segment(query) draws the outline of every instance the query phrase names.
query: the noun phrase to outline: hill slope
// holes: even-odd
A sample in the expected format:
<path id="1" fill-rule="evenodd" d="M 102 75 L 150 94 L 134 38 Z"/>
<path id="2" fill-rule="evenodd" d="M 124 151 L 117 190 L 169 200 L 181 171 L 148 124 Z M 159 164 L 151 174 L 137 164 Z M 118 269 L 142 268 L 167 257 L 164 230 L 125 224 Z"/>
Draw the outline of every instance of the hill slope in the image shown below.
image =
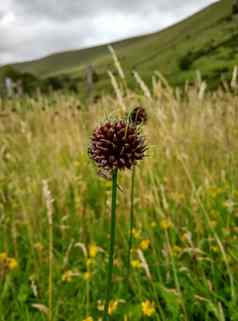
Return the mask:
<path id="1" fill-rule="evenodd" d="M 186 79 L 193 77 L 194 70 L 199 69 L 212 85 L 222 75 L 227 77 L 235 64 L 238 64 L 238 53 L 237 49 L 238 37 L 238 19 L 231 16 L 232 0 L 221 0 L 185 20 L 159 32 L 114 43 L 113 46 L 117 53 L 124 69 L 130 80 L 132 70 L 136 69 L 147 82 L 151 79 L 151 75 L 154 70 L 159 70 L 170 80 L 172 84 L 180 84 Z M 106 45 L 103 45 L 98 47 L 55 54 L 36 61 L 14 64 L 13 67 L 22 72 L 29 72 L 43 78 L 54 75 L 64 74 L 68 74 L 74 77 L 84 74 L 86 65 L 92 64 L 97 72 L 99 77 L 98 88 L 103 87 L 108 77 L 106 71 L 112 68 L 112 59 Z"/>

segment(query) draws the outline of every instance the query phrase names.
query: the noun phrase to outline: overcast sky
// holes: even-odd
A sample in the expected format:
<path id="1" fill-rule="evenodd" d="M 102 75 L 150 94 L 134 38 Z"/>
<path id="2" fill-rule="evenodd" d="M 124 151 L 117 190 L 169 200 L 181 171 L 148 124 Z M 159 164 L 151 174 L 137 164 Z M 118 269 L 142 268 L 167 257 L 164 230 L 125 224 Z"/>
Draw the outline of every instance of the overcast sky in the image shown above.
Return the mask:
<path id="1" fill-rule="evenodd" d="M 0 0 L 0 64 L 35 59 L 46 55 L 55 52 L 92 46 L 132 36 L 159 30 L 180 20 L 206 6 L 217 1 L 213 0 Z"/>

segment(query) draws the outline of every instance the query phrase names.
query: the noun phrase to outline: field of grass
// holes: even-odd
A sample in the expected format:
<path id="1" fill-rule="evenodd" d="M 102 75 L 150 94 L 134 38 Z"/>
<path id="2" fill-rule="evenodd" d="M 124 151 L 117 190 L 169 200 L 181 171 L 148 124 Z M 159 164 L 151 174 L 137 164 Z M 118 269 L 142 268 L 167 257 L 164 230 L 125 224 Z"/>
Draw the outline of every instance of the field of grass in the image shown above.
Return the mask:
<path id="1" fill-rule="evenodd" d="M 128 280 L 126 269 L 129 227 L 130 187 L 130 171 L 119 172 L 116 243 L 116 255 L 113 278 L 113 299 L 110 305 L 111 320 L 134 321 L 146 320 L 167 321 L 237 321 L 238 267 L 238 107 L 237 92 L 228 85 L 213 92 L 204 92 L 204 83 L 197 82 L 194 86 L 181 91 L 172 89 L 162 80 L 155 81 L 151 93 L 138 78 L 141 89 L 140 94 L 124 88 L 117 92 L 118 99 L 106 96 L 94 104 L 82 106 L 77 96 L 66 94 L 53 94 L 48 97 L 24 98 L 16 100 L 0 100 L 0 321 L 41 321 L 49 319 L 60 321 L 95 321 L 101 319 L 105 297 L 106 273 L 110 219 L 111 182 L 97 176 L 97 169 L 86 153 L 92 129 L 107 118 L 122 117 L 124 107 L 128 111 L 139 104 L 145 107 L 149 118 L 144 131 L 149 148 L 145 159 L 136 167 L 135 190 L 135 223 L 131 267 L 131 273 Z"/>
<path id="2" fill-rule="evenodd" d="M 148 85 L 151 85 L 151 74 L 156 70 L 162 72 L 172 85 L 181 85 L 188 79 L 192 79 L 196 70 L 200 70 L 209 83 L 211 87 L 216 86 L 221 77 L 226 79 L 231 77 L 233 65 L 238 63 L 237 42 L 238 37 L 237 26 L 238 18 L 232 15 L 232 0 L 222 0 L 213 4 L 185 20 L 159 32 L 122 41 L 112 44 L 121 61 L 127 77 L 132 87 L 134 83 L 132 75 L 132 71 L 136 70 Z M 84 79 L 86 67 L 92 64 L 99 78 L 94 91 L 99 92 L 103 89 L 107 88 L 111 85 L 108 80 L 107 71 L 113 69 L 113 62 L 109 51 L 107 45 L 97 47 L 60 53 L 52 55 L 36 61 L 14 64 L 13 67 L 22 72 L 29 72 L 43 78 L 52 76 L 65 74 L 77 79 L 80 92 L 84 91 Z"/>

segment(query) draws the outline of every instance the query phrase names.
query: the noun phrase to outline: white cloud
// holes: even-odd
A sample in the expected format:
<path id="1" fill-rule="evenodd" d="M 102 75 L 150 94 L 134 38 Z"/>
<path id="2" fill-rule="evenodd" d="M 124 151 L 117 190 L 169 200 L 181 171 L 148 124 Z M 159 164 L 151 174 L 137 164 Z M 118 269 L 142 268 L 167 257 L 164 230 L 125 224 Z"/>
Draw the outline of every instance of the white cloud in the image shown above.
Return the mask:
<path id="1" fill-rule="evenodd" d="M 12 12 L 8 12 L 8 13 L 2 15 L 2 16 L 0 20 L 0 24 L 4 26 L 4 25 L 8 26 L 12 24 L 13 22 L 14 24 L 15 18 L 15 17 L 13 13 Z"/>
<path id="2" fill-rule="evenodd" d="M 0 64 L 12 62 L 29 60 L 38 58 L 54 52 L 80 48 L 117 40 L 128 37 L 159 30 L 193 13 L 201 8 L 216 1 L 213 0 L 196 0 L 196 2 L 188 0 L 118 0 L 62 0 L 58 1 L 54 0 L 5 0 L 0 5 Z"/>

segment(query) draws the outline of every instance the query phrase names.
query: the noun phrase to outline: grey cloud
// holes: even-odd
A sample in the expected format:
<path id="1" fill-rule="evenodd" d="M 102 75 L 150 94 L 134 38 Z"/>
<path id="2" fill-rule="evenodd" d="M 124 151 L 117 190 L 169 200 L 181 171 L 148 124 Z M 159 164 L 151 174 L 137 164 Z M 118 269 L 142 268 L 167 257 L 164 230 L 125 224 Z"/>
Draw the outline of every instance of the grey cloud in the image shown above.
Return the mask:
<path id="1" fill-rule="evenodd" d="M 22 15 L 28 15 L 52 19 L 53 20 L 61 20 L 85 17 L 91 17 L 100 15 L 106 12 L 120 12 L 126 14 L 137 14 L 145 11 L 157 10 L 163 13 L 167 11 L 181 11 L 188 6 L 190 6 L 197 7 L 205 5 L 209 3 L 209 0 L 196 0 L 196 5 L 193 1 L 169 0 L 100 0 L 63 0 L 59 1 L 55 0 L 19 0 L 14 0 L 14 5 L 15 11 Z"/>
<path id="2" fill-rule="evenodd" d="M 149 32 L 156 31 L 177 21 L 178 20 L 215 1 L 215 0 L 140 0 L 4 0 L 4 3 L 0 4 L 0 64 L 17 61 L 21 61 L 35 59 L 54 52 L 91 46 Z"/>
<path id="3" fill-rule="evenodd" d="M 94 34 L 95 27 L 88 21 L 83 21 L 81 25 L 74 21 L 68 24 L 53 24 L 48 21 L 44 21 L 35 25 L 23 27 L 21 24 L 17 27 L 18 33 L 17 37 L 14 29 L 7 30 L 0 27 L 0 34 L 2 34 L 0 45 L 0 64 L 2 60 L 5 64 L 7 55 L 9 55 L 8 61 L 12 62 L 15 60 L 28 60 L 32 58 L 39 58 L 49 53 L 70 49 L 74 49 L 86 45 L 89 40 L 90 42 L 90 35 Z"/>

